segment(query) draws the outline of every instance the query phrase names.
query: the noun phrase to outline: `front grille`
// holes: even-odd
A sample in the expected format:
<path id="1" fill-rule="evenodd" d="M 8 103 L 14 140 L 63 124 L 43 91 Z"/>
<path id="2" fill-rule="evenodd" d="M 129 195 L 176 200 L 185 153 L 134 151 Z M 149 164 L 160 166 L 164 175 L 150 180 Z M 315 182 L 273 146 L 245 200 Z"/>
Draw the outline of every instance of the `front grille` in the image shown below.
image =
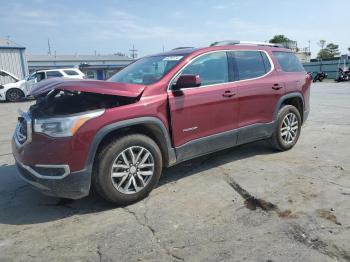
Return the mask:
<path id="1" fill-rule="evenodd" d="M 27 140 L 28 135 L 27 130 L 28 130 L 27 126 L 27 122 L 23 117 L 19 117 L 18 128 L 17 126 L 16 136 L 19 143 L 22 144 Z"/>
<path id="2" fill-rule="evenodd" d="M 27 143 L 31 142 L 31 120 L 30 116 L 26 113 L 22 112 L 20 112 L 21 116 L 18 119 L 18 123 L 16 128 L 15 131 L 14 137 L 17 144 L 17 145 L 21 146 Z"/>

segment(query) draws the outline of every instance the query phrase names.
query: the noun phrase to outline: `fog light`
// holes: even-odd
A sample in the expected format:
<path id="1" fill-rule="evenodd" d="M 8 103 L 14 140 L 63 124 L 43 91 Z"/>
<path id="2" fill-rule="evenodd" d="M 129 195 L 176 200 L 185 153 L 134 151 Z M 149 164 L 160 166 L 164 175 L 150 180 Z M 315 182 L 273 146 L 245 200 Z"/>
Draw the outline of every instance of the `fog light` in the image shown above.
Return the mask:
<path id="1" fill-rule="evenodd" d="M 44 166 L 38 165 L 36 166 L 31 166 L 30 168 L 36 172 L 38 174 L 43 177 L 51 177 L 53 178 L 58 177 L 62 177 L 68 174 L 66 173 L 69 172 L 64 166 Z"/>

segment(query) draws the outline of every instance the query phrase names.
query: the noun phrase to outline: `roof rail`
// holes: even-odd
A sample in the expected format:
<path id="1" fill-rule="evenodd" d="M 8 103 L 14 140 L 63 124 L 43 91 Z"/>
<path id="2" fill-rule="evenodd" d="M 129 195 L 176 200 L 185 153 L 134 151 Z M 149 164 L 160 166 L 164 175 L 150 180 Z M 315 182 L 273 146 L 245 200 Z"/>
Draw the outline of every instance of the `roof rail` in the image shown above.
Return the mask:
<path id="1" fill-rule="evenodd" d="M 184 49 L 195 48 L 193 47 L 175 47 L 177 48 L 173 48 L 172 50 L 177 50 Z"/>
<path id="2" fill-rule="evenodd" d="M 260 42 L 241 41 L 236 40 L 226 40 L 224 41 L 216 42 L 211 45 L 212 46 L 216 46 L 233 45 L 252 45 L 265 46 L 278 47 L 282 48 L 285 47 L 281 44 L 272 43 Z"/>

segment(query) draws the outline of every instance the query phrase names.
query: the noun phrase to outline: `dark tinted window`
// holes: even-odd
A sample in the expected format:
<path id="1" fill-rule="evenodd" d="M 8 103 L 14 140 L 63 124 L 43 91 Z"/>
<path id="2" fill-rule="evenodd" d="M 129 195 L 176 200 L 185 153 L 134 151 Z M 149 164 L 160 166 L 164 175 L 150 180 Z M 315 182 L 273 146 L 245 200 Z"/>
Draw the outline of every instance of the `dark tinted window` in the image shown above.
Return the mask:
<path id="1" fill-rule="evenodd" d="M 68 75 L 79 75 L 78 72 L 77 72 L 73 70 L 64 70 L 64 72 Z"/>
<path id="2" fill-rule="evenodd" d="M 196 59 L 192 62 L 183 70 L 181 74 L 188 74 L 199 75 L 201 80 L 201 86 L 203 86 L 228 82 L 228 65 L 226 52 L 217 52 L 213 53 L 206 54 Z"/>
<path id="3" fill-rule="evenodd" d="M 265 63 L 262 55 L 260 51 L 235 51 L 234 50 L 233 55 L 235 59 L 239 78 L 239 80 L 249 79 L 258 77 L 263 76 L 266 72 L 270 71 L 265 69 Z"/>
<path id="4" fill-rule="evenodd" d="M 39 82 L 44 79 L 45 79 L 45 73 L 43 72 L 38 72 L 37 74 L 36 72 L 37 81 Z"/>
<path id="5" fill-rule="evenodd" d="M 284 52 L 276 51 L 272 53 L 274 54 L 280 65 L 282 70 L 286 72 L 301 72 L 305 71 L 299 60 L 295 55 L 294 53 L 288 52 Z"/>
<path id="6" fill-rule="evenodd" d="M 58 71 L 48 71 L 46 72 L 47 78 L 56 77 L 62 77 L 62 74 Z"/>

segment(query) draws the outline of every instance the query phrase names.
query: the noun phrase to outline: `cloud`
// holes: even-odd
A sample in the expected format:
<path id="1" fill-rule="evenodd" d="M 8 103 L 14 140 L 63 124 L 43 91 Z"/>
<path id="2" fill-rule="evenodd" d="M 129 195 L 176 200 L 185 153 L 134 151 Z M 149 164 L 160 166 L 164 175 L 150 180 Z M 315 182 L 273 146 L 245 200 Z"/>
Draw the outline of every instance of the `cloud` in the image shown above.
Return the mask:
<path id="1" fill-rule="evenodd" d="M 216 5 L 212 7 L 213 9 L 222 10 L 226 8 L 224 5 Z"/>

